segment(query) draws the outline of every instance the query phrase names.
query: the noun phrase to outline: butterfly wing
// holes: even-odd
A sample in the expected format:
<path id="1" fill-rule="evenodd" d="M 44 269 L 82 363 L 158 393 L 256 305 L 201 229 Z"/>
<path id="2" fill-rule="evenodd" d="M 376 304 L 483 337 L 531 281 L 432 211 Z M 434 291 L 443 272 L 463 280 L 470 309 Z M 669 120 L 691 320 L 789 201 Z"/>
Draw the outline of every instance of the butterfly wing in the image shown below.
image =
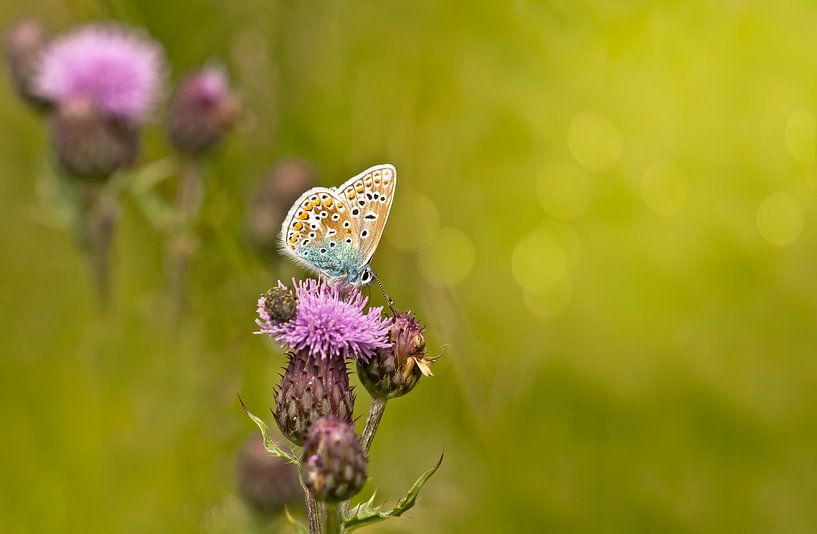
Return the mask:
<path id="1" fill-rule="evenodd" d="M 336 190 L 336 194 L 341 197 L 348 212 L 359 243 L 358 247 L 363 259 L 364 265 L 370 261 L 380 241 L 393 201 L 397 180 L 395 167 L 389 164 L 381 164 L 369 168 L 346 182 Z"/>
<path id="2" fill-rule="evenodd" d="M 337 278 L 345 275 L 357 264 L 363 264 L 356 242 L 359 232 L 351 218 L 349 209 L 336 190 L 322 187 L 315 187 L 305 192 L 293 205 L 283 223 L 281 233 L 282 247 L 285 253 L 303 266 L 330 278 Z"/>

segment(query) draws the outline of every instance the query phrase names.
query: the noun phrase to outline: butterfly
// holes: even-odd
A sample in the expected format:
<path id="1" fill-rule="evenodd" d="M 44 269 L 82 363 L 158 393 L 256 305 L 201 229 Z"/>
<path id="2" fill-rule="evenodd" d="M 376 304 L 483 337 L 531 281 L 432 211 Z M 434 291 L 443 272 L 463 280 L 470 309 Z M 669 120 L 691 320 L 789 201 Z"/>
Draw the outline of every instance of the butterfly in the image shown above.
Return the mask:
<path id="1" fill-rule="evenodd" d="M 372 167 L 353 177 L 337 188 L 316 187 L 308 190 L 294 203 L 282 225 L 281 238 L 283 251 L 297 263 L 309 270 L 316 272 L 334 283 L 338 282 L 355 286 L 367 285 L 375 278 L 369 265 L 381 238 L 393 201 L 396 185 L 396 169 L 391 164 L 381 164 Z"/>

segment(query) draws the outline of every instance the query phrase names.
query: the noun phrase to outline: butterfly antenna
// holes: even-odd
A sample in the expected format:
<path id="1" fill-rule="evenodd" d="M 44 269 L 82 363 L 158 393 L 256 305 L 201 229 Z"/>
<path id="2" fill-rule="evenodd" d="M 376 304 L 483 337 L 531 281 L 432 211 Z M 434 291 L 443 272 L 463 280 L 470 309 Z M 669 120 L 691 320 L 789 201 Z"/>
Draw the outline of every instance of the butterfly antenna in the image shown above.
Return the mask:
<path id="1" fill-rule="evenodd" d="M 387 293 L 381 281 L 377 275 L 373 271 L 373 275 L 393 315 L 396 315 L 396 311 L 394 307 L 394 302 L 390 296 Z"/>

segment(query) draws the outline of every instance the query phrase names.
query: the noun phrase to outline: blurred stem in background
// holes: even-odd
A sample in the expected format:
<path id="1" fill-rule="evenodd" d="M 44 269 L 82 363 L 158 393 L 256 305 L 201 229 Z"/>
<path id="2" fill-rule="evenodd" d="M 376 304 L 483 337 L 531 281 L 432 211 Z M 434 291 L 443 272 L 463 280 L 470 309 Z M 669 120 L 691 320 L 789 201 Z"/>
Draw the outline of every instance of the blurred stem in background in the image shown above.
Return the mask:
<path id="1" fill-rule="evenodd" d="M 196 221 L 203 202 L 204 192 L 202 166 L 206 155 L 210 154 L 232 128 L 240 113 L 239 99 L 230 91 L 225 70 L 219 66 L 210 66 L 188 73 L 178 82 L 167 116 L 167 137 L 179 157 L 179 178 L 176 201 L 176 215 L 177 223 L 170 238 L 168 255 L 170 289 L 176 315 L 180 315 L 185 306 L 187 278 L 190 263 L 198 246 L 198 239 L 195 232 Z"/>
<path id="2" fill-rule="evenodd" d="M 171 295 L 177 316 L 181 313 L 185 305 L 187 278 L 190 263 L 198 245 L 198 239 L 195 230 L 195 223 L 202 204 L 204 189 L 201 170 L 201 164 L 197 159 L 181 157 L 179 165 L 179 180 L 176 201 L 176 211 L 178 223 L 174 232 L 170 237 L 168 254 L 169 262 L 169 282 Z"/>
<path id="3" fill-rule="evenodd" d="M 78 211 L 76 223 L 76 229 L 79 246 L 85 254 L 89 263 L 92 282 L 100 302 L 103 308 L 108 308 L 111 300 L 110 289 L 110 257 L 118 214 L 118 204 L 114 195 L 108 193 L 100 183 L 92 182 L 77 182 L 77 197 Z"/>

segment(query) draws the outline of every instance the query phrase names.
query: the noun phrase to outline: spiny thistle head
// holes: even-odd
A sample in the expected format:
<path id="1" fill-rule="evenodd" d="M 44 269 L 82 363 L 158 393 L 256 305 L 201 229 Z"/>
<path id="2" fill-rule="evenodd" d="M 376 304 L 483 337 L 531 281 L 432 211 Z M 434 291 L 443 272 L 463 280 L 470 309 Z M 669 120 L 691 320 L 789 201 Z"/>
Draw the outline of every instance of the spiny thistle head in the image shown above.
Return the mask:
<path id="1" fill-rule="evenodd" d="M 327 283 L 309 279 L 296 284 L 296 294 L 297 310 L 294 317 L 288 321 L 264 320 L 263 316 L 257 322 L 261 328 L 260 332 L 268 335 L 279 343 L 298 352 L 305 351 L 324 359 L 340 359 L 349 358 L 366 361 L 379 349 L 388 347 L 389 320 L 382 317 L 382 307 L 372 307 L 364 313 L 368 299 L 356 288 L 341 288 L 340 284 L 332 286 Z"/>
<path id="2" fill-rule="evenodd" d="M 319 418 L 310 429 L 308 438 L 303 449 L 302 464 L 302 479 L 305 485 L 317 500 L 328 502 L 338 502 L 350 498 L 359 492 L 365 483 L 367 476 L 367 460 L 355 432 L 349 423 L 330 415 Z"/>
<path id="3" fill-rule="evenodd" d="M 296 466 L 281 458 L 272 455 L 264 448 L 263 441 L 260 435 L 254 435 L 244 443 L 240 451 L 236 467 L 236 475 L 239 494 L 246 503 L 259 511 L 272 515 L 282 512 L 286 506 L 296 506 L 303 503 L 304 494 L 299 482 Z"/>
<path id="4" fill-rule="evenodd" d="M 289 354 L 289 361 L 275 396 L 274 418 L 281 432 L 291 441 L 297 445 L 302 445 L 312 424 L 321 417 L 330 414 L 351 424 L 354 407 L 354 395 L 349 383 L 345 360 L 341 358 L 324 358 L 307 350 L 303 350 Z"/>
<path id="5" fill-rule="evenodd" d="M 223 69 L 213 66 L 188 74 L 178 84 L 169 108 L 167 130 L 170 141 L 179 152 L 193 156 L 200 156 L 214 148 L 230 130 L 239 116 L 240 103 L 229 87 L 227 76 Z"/>
<path id="6" fill-rule="evenodd" d="M 424 336 L 425 328 L 421 326 L 411 312 L 398 312 L 392 320 L 389 336 L 390 347 L 378 350 L 376 355 L 366 362 L 358 361 L 357 366 L 358 375 L 362 383 L 372 397 L 388 399 L 404 395 L 413 389 L 423 374 L 430 374 L 429 366 L 430 362 L 425 356 L 426 345 Z"/>
<path id="7" fill-rule="evenodd" d="M 91 102 L 100 114 L 119 118 L 134 123 L 140 123 L 147 119 L 159 94 L 164 75 L 164 63 L 162 49 L 157 43 L 139 31 L 115 23 L 87 25 L 55 39 L 43 50 L 34 81 L 36 92 L 42 98 L 56 105 L 81 98 Z"/>
<path id="8" fill-rule="evenodd" d="M 6 28 L 4 39 L 4 50 L 10 75 L 16 91 L 23 99 L 39 108 L 47 107 L 47 102 L 35 92 L 34 80 L 41 53 L 48 40 L 48 35 L 46 29 L 39 20 L 32 18 L 21 18 Z"/>
<path id="9" fill-rule="evenodd" d="M 104 179 L 120 168 L 127 167 L 136 161 L 139 151 L 139 134 L 133 124 L 120 118 L 102 114 L 92 101 L 82 96 L 59 103 L 51 117 L 51 134 L 54 153 L 58 162 L 62 168 L 75 177 L 86 179 Z"/>

